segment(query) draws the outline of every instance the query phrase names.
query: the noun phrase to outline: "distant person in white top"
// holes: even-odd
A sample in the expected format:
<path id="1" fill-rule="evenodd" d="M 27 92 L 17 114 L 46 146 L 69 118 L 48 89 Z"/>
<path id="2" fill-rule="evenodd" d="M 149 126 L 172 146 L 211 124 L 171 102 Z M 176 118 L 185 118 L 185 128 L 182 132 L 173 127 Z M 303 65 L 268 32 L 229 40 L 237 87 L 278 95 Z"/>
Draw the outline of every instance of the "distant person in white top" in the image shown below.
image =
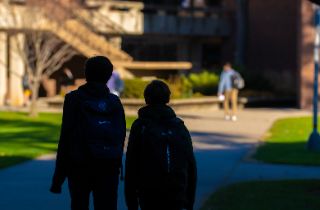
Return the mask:
<path id="1" fill-rule="evenodd" d="M 194 0 L 194 7 L 197 8 L 202 8 L 206 7 L 206 3 L 205 0 Z"/>
<path id="2" fill-rule="evenodd" d="M 108 82 L 107 81 L 107 86 L 112 94 L 116 95 L 116 96 L 120 97 L 122 90 L 123 92 L 124 87 L 124 83 L 121 78 L 119 73 L 117 71 L 113 71 L 112 74 L 112 75 Z"/>
<path id="3" fill-rule="evenodd" d="M 228 120 L 237 121 L 237 113 L 238 93 L 240 88 L 241 90 L 244 86 L 244 82 L 240 74 L 233 69 L 232 70 L 232 66 L 230 63 L 226 63 L 223 68 L 223 72 L 221 73 L 218 92 L 218 96 L 220 100 L 223 100 L 223 103 L 225 115 L 225 120 Z M 230 103 L 231 101 L 232 109 L 230 109 L 230 108 Z"/>
<path id="4" fill-rule="evenodd" d="M 191 6 L 191 1 L 189 0 L 181 0 L 181 7 L 184 8 L 190 8 Z"/>

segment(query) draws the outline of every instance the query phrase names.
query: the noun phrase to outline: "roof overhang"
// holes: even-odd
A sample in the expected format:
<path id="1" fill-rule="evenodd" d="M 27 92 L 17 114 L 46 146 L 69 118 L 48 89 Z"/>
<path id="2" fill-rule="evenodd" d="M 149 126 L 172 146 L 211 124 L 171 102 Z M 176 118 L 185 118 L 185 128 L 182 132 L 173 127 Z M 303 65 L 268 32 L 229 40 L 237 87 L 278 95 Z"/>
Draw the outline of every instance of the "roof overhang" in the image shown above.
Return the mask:
<path id="1" fill-rule="evenodd" d="M 162 70 L 160 71 L 169 70 L 191 70 L 192 68 L 192 63 L 188 62 L 148 62 L 138 61 L 134 61 L 132 62 L 113 62 L 114 66 L 119 67 L 121 67 L 130 70 Z"/>

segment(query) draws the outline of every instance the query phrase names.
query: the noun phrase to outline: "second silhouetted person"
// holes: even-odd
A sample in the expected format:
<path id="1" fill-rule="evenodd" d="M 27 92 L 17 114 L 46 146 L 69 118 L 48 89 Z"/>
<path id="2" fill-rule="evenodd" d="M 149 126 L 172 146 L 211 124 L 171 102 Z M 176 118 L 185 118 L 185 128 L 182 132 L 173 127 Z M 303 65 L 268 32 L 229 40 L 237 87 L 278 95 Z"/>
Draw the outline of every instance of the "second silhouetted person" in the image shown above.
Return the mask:
<path id="1" fill-rule="evenodd" d="M 126 163 L 125 189 L 126 201 L 129 210 L 138 210 L 139 205 L 142 210 L 181 210 L 183 209 L 192 210 L 194 204 L 196 185 L 196 165 L 193 150 L 191 137 L 183 121 L 177 117 L 173 109 L 166 105 L 169 101 L 170 97 L 170 91 L 167 85 L 163 81 L 154 80 L 146 88 L 144 94 L 145 100 L 147 105 L 139 110 L 139 117 L 132 125 L 127 152 Z"/>

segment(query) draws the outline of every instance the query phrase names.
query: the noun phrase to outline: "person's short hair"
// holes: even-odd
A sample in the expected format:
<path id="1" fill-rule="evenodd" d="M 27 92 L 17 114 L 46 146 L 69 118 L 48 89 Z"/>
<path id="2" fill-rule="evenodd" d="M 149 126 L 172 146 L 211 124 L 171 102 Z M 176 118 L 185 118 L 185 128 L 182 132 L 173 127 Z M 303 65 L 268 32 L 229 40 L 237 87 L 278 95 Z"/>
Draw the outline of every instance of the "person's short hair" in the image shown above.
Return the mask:
<path id="1" fill-rule="evenodd" d="M 155 104 L 165 104 L 169 103 L 170 99 L 171 92 L 168 86 L 165 82 L 158 80 L 154 80 L 149 84 L 148 84 L 144 91 L 144 96 L 146 104 L 150 105 Z"/>
<path id="2" fill-rule="evenodd" d="M 228 67 L 232 68 L 232 64 L 230 62 L 226 62 L 224 65 L 224 67 Z"/>
<path id="3" fill-rule="evenodd" d="M 90 82 L 106 83 L 110 78 L 112 74 L 113 70 L 113 66 L 111 62 L 107 57 L 101 56 L 95 56 L 88 59 L 85 64 L 85 76 L 87 81 Z"/>

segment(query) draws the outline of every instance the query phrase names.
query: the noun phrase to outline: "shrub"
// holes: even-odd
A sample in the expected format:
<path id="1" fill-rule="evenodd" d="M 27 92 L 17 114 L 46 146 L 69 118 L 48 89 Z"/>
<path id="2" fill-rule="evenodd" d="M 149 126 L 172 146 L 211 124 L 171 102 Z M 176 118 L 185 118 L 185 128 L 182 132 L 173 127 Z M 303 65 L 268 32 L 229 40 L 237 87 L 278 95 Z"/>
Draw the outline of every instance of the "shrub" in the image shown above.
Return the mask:
<path id="1" fill-rule="evenodd" d="M 211 72 L 205 71 L 204 71 L 200 73 L 191 73 L 188 77 L 189 82 L 191 83 L 192 87 L 194 93 L 199 93 L 203 95 L 212 95 L 216 93 L 219 80 L 219 76 L 216 74 Z"/>
<path id="2" fill-rule="evenodd" d="M 175 99 L 176 98 L 187 98 L 192 96 L 192 86 L 189 80 L 184 76 L 179 76 L 177 77 L 171 77 L 171 78 L 167 80 L 163 80 L 169 87 L 172 93 L 171 98 Z M 120 95 L 124 98 L 143 98 L 144 88 L 148 85 L 150 81 L 147 81 L 140 78 L 135 78 L 133 79 L 126 79 L 124 80 L 125 86 L 123 93 Z"/>
<path id="3" fill-rule="evenodd" d="M 171 97 L 172 99 L 181 98 L 188 98 L 192 97 L 192 85 L 188 79 L 184 76 L 179 76 L 177 77 L 173 77 L 171 78 L 167 81 L 166 82 L 168 85 L 171 91 Z"/>
<path id="4" fill-rule="evenodd" d="M 124 98 L 143 98 L 143 95 L 145 87 L 148 85 L 149 81 L 146 81 L 139 78 L 136 78 L 132 79 L 125 79 L 124 82 L 125 85 L 123 93 L 120 95 Z"/>
<path id="5" fill-rule="evenodd" d="M 172 93 L 171 97 L 172 99 L 183 98 L 189 98 L 194 96 L 194 95 L 198 96 L 205 95 L 212 95 L 216 93 L 219 80 L 218 75 L 214 73 L 206 71 L 199 73 L 192 73 L 188 76 L 172 76 L 167 80 L 162 80 L 167 83 Z M 124 79 L 125 86 L 124 90 L 121 96 L 124 98 L 143 98 L 144 89 L 148 85 L 150 81 L 147 81 L 140 78 L 136 78 L 132 79 Z"/>

